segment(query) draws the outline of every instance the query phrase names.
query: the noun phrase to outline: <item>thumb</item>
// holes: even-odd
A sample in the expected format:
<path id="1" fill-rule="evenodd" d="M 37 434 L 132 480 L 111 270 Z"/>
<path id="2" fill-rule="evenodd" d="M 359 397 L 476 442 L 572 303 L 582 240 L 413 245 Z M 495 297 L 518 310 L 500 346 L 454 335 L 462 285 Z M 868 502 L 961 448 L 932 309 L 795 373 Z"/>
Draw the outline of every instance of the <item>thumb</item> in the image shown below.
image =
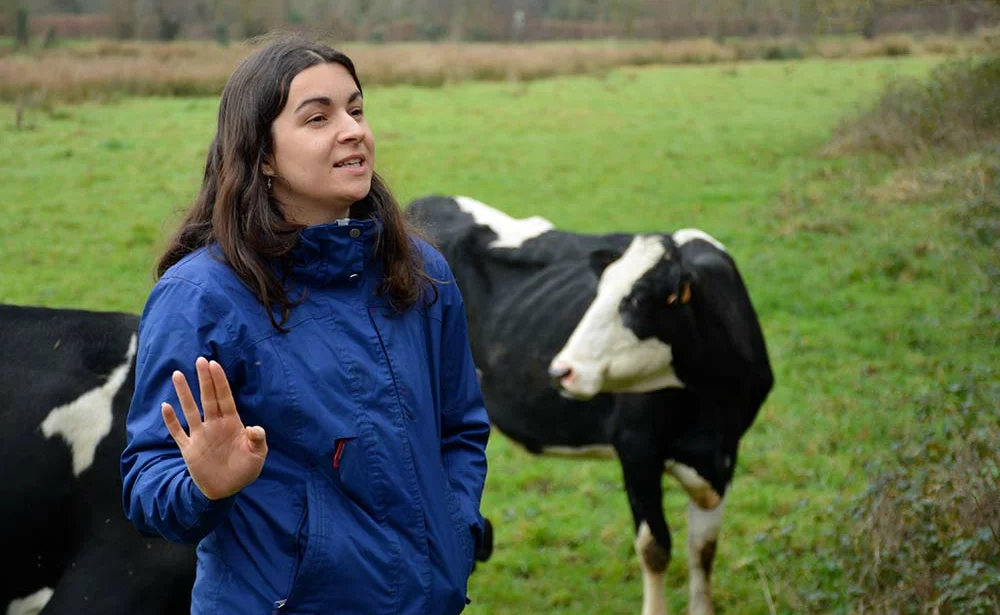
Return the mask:
<path id="1" fill-rule="evenodd" d="M 245 429 L 246 434 L 249 441 L 251 451 L 256 452 L 266 451 L 266 436 L 264 428 L 259 426 L 246 426 Z"/>

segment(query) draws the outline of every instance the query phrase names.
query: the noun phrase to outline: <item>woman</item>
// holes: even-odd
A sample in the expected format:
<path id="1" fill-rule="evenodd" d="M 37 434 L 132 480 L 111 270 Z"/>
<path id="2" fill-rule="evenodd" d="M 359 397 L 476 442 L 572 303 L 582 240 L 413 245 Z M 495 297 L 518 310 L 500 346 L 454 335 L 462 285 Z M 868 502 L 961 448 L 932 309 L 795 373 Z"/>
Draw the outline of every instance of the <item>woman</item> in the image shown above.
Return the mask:
<path id="1" fill-rule="evenodd" d="M 374 138 L 364 116 L 362 89 L 351 60 L 334 49 L 291 37 L 257 50 L 234 71 L 221 96 L 217 133 L 210 148 L 200 195 L 158 264 L 156 282 L 141 316 L 135 390 L 127 422 L 127 444 L 121 458 L 125 513 L 142 533 L 198 544 L 197 576 L 192 595 L 192 613 L 453 614 L 465 608 L 467 582 L 484 523 L 479 508 L 487 467 L 485 451 L 490 430 L 469 349 L 461 295 L 442 256 L 408 229 L 392 195 L 374 170 Z"/>

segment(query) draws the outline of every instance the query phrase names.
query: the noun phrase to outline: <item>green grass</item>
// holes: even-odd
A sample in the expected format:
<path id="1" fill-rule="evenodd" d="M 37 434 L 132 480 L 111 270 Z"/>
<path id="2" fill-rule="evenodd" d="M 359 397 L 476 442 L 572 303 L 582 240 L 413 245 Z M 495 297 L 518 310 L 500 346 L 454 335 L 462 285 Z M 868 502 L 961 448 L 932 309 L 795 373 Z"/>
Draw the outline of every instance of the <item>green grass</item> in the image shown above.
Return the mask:
<path id="1" fill-rule="evenodd" d="M 433 89 L 376 87 L 368 92 L 368 114 L 377 135 L 379 167 L 403 202 L 431 192 L 469 195 L 519 216 L 543 215 L 562 228 L 583 231 L 666 231 L 695 225 L 725 243 L 742 268 L 765 329 L 776 374 L 777 386 L 745 440 L 730 495 L 712 583 L 719 614 L 767 615 L 765 584 L 778 612 L 849 612 L 842 576 L 827 554 L 844 527 L 842 504 L 866 487 L 865 463 L 886 453 L 892 442 L 926 426 L 916 424 L 915 403 L 968 366 L 994 362 L 999 327 L 982 328 L 991 304 L 940 203 L 892 205 L 866 198 L 864 188 L 883 182 L 890 167 L 878 160 L 825 160 L 816 155 L 840 118 L 859 109 L 894 75 L 926 73 L 933 60 L 911 58 L 628 69 L 596 77 L 561 78 L 524 84 L 466 84 Z M 195 197 L 214 123 L 215 101 L 206 99 L 143 99 L 28 113 L 29 130 L 13 131 L 13 108 L 0 109 L 0 301 L 139 311 L 151 283 L 152 264 L 183 207 Z M 497 529 L 495 558 L 479 566 L 471 582 L 472 614 L 635 614 L 641 610 L 641 578 L 632 547 L 631 521 L 614 463 L 532 458 L 497 433 L 489 447 L 491 470 L 482 507 Z M 686 610 L 685 499 L 672 483 L 664 502 L 674 533 L 674 557 L 666 589 L 673 613 Z"/>

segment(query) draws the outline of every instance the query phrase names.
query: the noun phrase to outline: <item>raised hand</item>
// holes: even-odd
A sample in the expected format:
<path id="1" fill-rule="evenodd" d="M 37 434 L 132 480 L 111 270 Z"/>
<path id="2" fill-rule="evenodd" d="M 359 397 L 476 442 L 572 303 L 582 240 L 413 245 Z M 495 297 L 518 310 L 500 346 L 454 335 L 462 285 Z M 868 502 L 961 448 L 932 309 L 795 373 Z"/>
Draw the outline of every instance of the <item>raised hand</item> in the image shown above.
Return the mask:
<path id="1" fill-rule="evenodd" d="M 208 499 L 221 499 L 236 493 L 259 477 L 268 451 L 264 429 L 259 426 L 244 426 L 238 414 L 230 387 L 221 364 L 198 357 L 196 364 L 204 420 L 201 415 L 185 377 L 180 371 L 175 371 L 171 377 L 190 431 L 186 433 L 180 424 L 174 409 L 169 403 L 163 403 L 161 409 L 164 422 L 169 432 L 179 447 L 193 481 Z"/>

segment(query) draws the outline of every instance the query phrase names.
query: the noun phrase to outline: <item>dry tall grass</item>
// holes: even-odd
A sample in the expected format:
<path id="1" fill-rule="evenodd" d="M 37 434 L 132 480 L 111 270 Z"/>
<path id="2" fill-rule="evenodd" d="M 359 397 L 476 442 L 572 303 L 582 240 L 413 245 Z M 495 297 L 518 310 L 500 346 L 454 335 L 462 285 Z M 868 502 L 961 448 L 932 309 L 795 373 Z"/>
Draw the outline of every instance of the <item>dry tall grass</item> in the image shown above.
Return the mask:
<path id="1" fill-rule="evenodd" d="M 983 48 L 985 38 L 955 41 L 949 47 L 938 37 L 925 46 L 907 37 L 896 36 L 871 42 L 851 40 L 825 41 L 809 44 L 793 40 L 767 39 L 739 39 L 722 43 L 707 39 L 656 42 L 602 41 L 523 44 L 453 43 L 346 44 L 342 47 L 355 59 L 365 84 L 411 84 L 431 87 L 464 80 L 530 80 L 557 75 L 601 72 L 621 65 L 704 63 L 765 59 L 795 59 L 810 56 L 835 57 L 856 57 L 926 53 L 959 53 L 970 47 Z M 207 42 L 154 43 L 99 41 L 15 54 L 0 48 L 0 102 L 27 99 L 34 102 L 98 100 L 125 95 L 217 95 L 234 67 L 255 47 L 251 43 L 223 47 Z"/>
<path id="2" fill-rule="evenodd" d="M 233 68 L 256 47 L 250 44 L 221 47 L 211 43 L 189 42 L 168 44 L 101 42 L 89 45 L 63 48 L 0 58 L 0 100 L 13 100 L 26 93 L 38 100 L 76 101 L 122 95 L 218 95 Z M 400 84 L 439 86 L 449 82 L 472 80 L 530 80 L 561 74 L 592 73 L 618 66 L 657 63 L 705 63 L 736 59 L 733 50 L 706 39 L 668 43 L 561 43 L 516 45 L 459 43 L 404 43 L 388 45 L 349 44 L 342 47 L 355 61 L 366 85 Z"/>

